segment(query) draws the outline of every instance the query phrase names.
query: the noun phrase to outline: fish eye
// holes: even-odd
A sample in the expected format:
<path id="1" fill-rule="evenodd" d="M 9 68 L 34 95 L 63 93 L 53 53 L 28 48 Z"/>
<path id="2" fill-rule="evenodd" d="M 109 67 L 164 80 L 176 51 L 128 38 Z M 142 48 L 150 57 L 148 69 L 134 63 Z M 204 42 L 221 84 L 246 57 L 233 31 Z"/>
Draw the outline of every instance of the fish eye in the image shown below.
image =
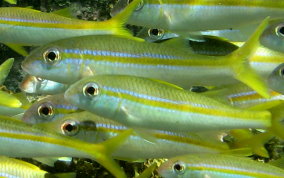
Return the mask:
<path id="1" fill-rule="evenodd" d="M 49 103 L 42 103 L 38 108 L 38 115 L 42 118 L 46 119 L 44 120 L 51 119 L 54 117 L 54 111 L 53 106 Z"/>
<path id="2" fill-rule="evenodd" d="M 280 77 L 284 77 L 284 68 L 281 68 L 279 71 L 279 73 Z"/>
<path id="3" fill-rule="evenodd" d="M 141 0 L 136 9 L 135 10 L 135 11 L 139 11 L 143 8 L 144 4 L 144 0 Z"/>
<path id="4" fill-rule="evenodd" d="M 95 83 L 89 83 L 85 85 L 83 89 L 83 94 L 86 96 L 91 96 L 89 97 L 97 96 L 99 93 L 99 88 L 97 84 Z"/>
<path id="5" fill-rule="evenodd" d="M 68 120 L 64 122 L 61 126 L 61 130 L 64 135 L 72 136 L 76 135 L 79 131 L 79 123 L 75 121 L 71 120 Z"/>
<path id="6" fill-rule="evenodd" d="M 43 53 L 43 57 L 46 63 L 52 64 L 59 60 L 60 58 L 60 54 L 59 50 L 55 48 L 50 48 L 52 49 L 49 49 Z"/>
<path id="7" fill-rule="evenodd" d="M 181 162 L 178 162 L 174 163 L 172 168 L 175 173 L 180 175 L 183 174 L 184 174 L 185 170 L 185 164 Z"/>
<path id="8" fill-rule="evenodd" d="M 148 32 L 149 37 L 153 38 L 162 39 L 162 38 L 164 35 L 164 30 L 160 29 L 149 29 Z"/>
<path id="9" fill-rule="evenodd" d="M 279 36 L 284 37 L 284 25 L 282 24 L 276 27 L 276 34 Z"/>

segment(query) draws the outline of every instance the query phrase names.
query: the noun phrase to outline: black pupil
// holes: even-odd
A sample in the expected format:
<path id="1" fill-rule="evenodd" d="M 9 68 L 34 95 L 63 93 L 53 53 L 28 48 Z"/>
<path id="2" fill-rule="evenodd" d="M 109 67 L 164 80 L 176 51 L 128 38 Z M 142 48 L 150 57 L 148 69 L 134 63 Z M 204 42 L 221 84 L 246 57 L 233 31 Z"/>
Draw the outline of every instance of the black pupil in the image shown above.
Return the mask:
<path id="1" fill-rule="evenodd" d="M 50 114 L 50 109 L 47 107 L 43 107 L 41 110 L 41 112 L 42 114 L 47 116 L 48 115 Z"/>
<path id="2" fill-rule="evenodd" d="M 280 31 L 281 35 L 284 35 L 284 26 L 283 26 L 279 28 L 279 33 Z"/>
<path id="3" fill-rule="evenodd" d="M 280 70 L 280 75 L 283 76 L 284 76 L 284 68 Z"/>
<path id="4" fill-rule="evenodd" d="M 73 131 L 74 127 L 72 124 L 67 124 L 65 127 L 65 129 L 69 132 Z"/>
<path id="5" fill-rule="evenodd" d="M 182 166 L 179 164 L 175 164 L 174 167 L 175 170 L 180 171 L 182 170 Z"/>
<path id="6" fill-rule="evenodd" d="M 94 87 L 88 87 L 86 90 L 87 93 L 91 95 L 94 95 L 96 90 Z"/>
<path id="7" fill-rule="evenodd" d="M 56 58 L 56 54 L 53 52 L 49 52 L 47 56 L 48 59 L 52 61 L 54 61 Z"/>
<path id="8" fill-rule="evenodd" d="M 152 29 L 151 32 L 152 35 L 157 36 L 159 34 L 159 30 L 157 29 Z"/>

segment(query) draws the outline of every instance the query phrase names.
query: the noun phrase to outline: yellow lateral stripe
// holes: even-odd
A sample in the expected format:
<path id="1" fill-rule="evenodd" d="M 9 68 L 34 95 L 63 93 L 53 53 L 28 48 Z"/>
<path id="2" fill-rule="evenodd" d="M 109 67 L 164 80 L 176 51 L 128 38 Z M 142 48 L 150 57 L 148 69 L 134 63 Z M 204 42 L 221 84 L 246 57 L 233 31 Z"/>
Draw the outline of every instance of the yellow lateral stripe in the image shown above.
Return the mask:
<path id="1" fill-rule="evenodd" d="M 202 5 L 207 6 L 235 6 L 250 7 L 254 7 L 273 8 L 283 8 L 284 6 L 284 2 L 279 0 L 278 1 L 264 0 L 162 0 L 162 4 L 168 4 L 175 5 L 175 4 L 180 5 L 194 5 L 198 6 Z M 157 5 L 161 4 L 159 1 L 160 0 L 148 0 L 149 2 L 149 4 L 153 4 Z"/>
<path id="2" fill-rule="evenodd" d="M 256 93 L 255 94 L 247 95 L 240 96 L 236 97 L 230 97 L 230 100 L 234 101 L 232 102 L 241 101 L 253 100 L 258 99 L 266 99 L 264 98 L 260 95 Z M 271 101 L 272 98 L 273 100 L 273 97 L 282 96 L 282 94 L 272 91 L 270 93 L 271 98 L 269 99 L 267 99 L 267 101 Z"/>
<path id="3" fill-rule="evenodd" d="M 80 22 L 80 20 L 77 24 L 77 20 L 73 20 L 75 21 L 72 23 L 67 24 L 61 23 L 45 23 L 27 22 L 18 22 L 12 21 L 0 20 L 0 24 L 3 25 L 3 24 L 17 26 L 23 26 L 31 28 L 32 27 L 37 28 L 35 27 L 42 28 L 53 28 L 72 29 L 79 29 L 92 30 L 96 30 L 113 31 L 114 25 L 110 21 L 92 22 L 85 21 L 84 23 Z"/>
<path id="4" fill-rule="evenodd" d="M 157 58 L 151 57 L 153 58 L 147 57 L 135 58 L 129 57 L 125 57 L 103 56 L 96 56 L 83 54 L 79 55 L 72 54 L 67 55 L 66 53 L 63 55 L 66 55 L 65 59 L 68 59 L 73 58 L 83 60 L 93 60 L 94 62 L 99 61 L 111 62 L 115 64 L 116 63 L 134 64 L 143 65 L 156 65 L 175 66 L 190 67 L 194 66 L 211 67 L 221 67 L 228 66 L 228 60 L 222 60 L 225 58 L 217 59 L 213 57 L 206 56 L 202 59 L 203 56 L 185 56 L 181 58 L 185 59 L 178 59 L 178 58 L 182 56 L 177 56 L 177 59 L 164 59 Z M 136 54 L 139 55 L 139 53 Z"/>
<path id="5" fill-rule="evenodd" d="M 167 103 L 139 98 L 138 98 L 134 96 L 123 93 L 119 93 L 119 94 L 116 93 L 111 91 L 107 91 L 107 95 L 119 98 L 119 96 L 122 96 L 122 98 L 135 102 L 137 102 L 146 105 L 150 105 L 154 107 L 159 107 L 167 109 L 176 110 L 182 112 L 190 112 L 208 115 L 213 116 L 227 117 L 236 118 L 244 120 L 251 119 L 256 120 L 260 120 L 263 118 L 262 113 L 258 114 L 255 112 L 251 112 L 251 111 L 247 113 L 244 111 L 233 110 L 233 109 L 228 112 L 225 108 L 216 110 L 217 109 L 213 109 L 196 107 L 189 105 L 182 104 L 178 105 L 178 104 Z M 241 117 L 246 117 L 244 118 L 239 118 Z"/>
<path id="6" fill-rule="evenodd" d="M 40 136 L 34 135 L 22 134 L 12 133 L 8 133 L 0 132 L 0 137 L 4 137 L 14 139 L 26 140 L 30 140 L 38 142 L 42 142 L 52 144 L 59 145 L 65 147 L 70 147 L 74 149 L 82 150 L 82 144 L 85 145 L 85 143 L 78 140 L 76 140 L 76 141 L 72 139 L 73 140 L 64 139 L 64 141 L 60 139 L 49 137 L 47 137 L 43 135 L 38 135 Z M 96 145 L 92 145 L 95 147 L 96 146 L 99 148 L 100 147 Z M 95 149 L 97 148 L 93 148 Z"/>
<path id="7" fill-rule="evenodd" d="M 278 64 L 279 62 L 279 64 L 283 63 L 283 58 L 284 56 L 280 55 L 281 56 L 276 56 L 272 55 L 268 57 L 266 56 L 258 56 L 256 52 L 255 55 L 250 58 L 249 61 L 250 63 L 255 62 L 270 63 L 274 63 Z"/>
<path id="8" fill-rule="evenodd" d="M 194 140 L 187 137 L 183 137 L 171 135 L 163 134 L 159 133 L 155 133 L 157 134 L 154 134 L 157 138 L 169 140 L 182 143 L 192 144 L 204 147 L 210 147 L 212 149 L 218 149 L 218 151 L 227 150 L 223 147 L 217 146 L 218 145 L 208 144 L 210 143 L 205 144 L 206 142 L 199 140 Z M 223 150 L 220 150 L 221 149 Z"/>

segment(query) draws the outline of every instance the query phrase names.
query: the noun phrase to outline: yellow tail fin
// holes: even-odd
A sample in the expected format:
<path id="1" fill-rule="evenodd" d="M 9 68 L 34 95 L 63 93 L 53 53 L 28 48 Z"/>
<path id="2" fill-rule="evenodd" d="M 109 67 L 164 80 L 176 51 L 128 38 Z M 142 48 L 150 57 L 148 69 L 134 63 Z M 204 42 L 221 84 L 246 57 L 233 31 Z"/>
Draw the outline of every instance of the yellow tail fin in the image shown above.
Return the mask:
<path id="1" fill-rule="evenodd" d="M 127 138 L 131 135 L 133 131 L 131 130 L 126 130 L 121 134 L 108 140 L 97 145 L 93 145 L 97 148 L 93 148 L 88 144 L 85 146 L 82 145 L 82 150 L 92 155 L 96 161 L 102 165 L 108 170 L 116 177 L 121 178 L 126 178 L 126 176 L 124 172 L 114 160 L 112 159 L 111 154 L 115 151 L 116 151 L 118 147 L 122 145 Z M 98 150 L 99 148 L 99 152 Z"/>
<path id="2" fill-rule="evenodd" d="M 265 18 L 267 19 L 264 19 L 262 23 L 261 23 L 253 34 L 244 45 L 237 50 L 230 54 L 226 56 L 224 56 L 228 59 L 229 63 L 229 65 L 233 67 L 232 68 L 234 72 L 234 77 L 247 85 L 251 88 L 258 92 L 262 97 L 269 98 L 270 96 L 265 81 L 251 68 L 248 60 L 250 56 L 254 53 L 259 45 L 259 38 L 267 26 L 268 25 L 269 17 Z"/>
<path id="3" fill-rule="evenodd" d="M 14 62 L 14 58 L 10 58 L 8 59 L 3 63 L 0 65 L 0 84 L 1 86 L 4 82 L 10 71 L 12 67 Z"/>
<path id="4" fill-rule="evenodd" d="M 132 13 L 138 6 L 141 1 L 142 0 L 133 0 L 128 6 L 119 13 L 116 15 L 110 20 L 113 25 L 114 23 L 114 27 L 116 28 L 118 34 L 129 37 L 133 39 L 139 40 L 140 41 L 144 41 L 144 40 L 133 36 L 127 29 L 125 29 L 124 25 L 125 25 L 132 14 Z"/>
<path id="5" fill-rule="evenodd" d="M 280 104 L 280 105 L 275 107 L 271 109 L 270 110 L 270 111 L 272 115 L 272 121 L 271 128 L 268 128 L 270 129 L 268 130 L 277 136 L 284 140 L 284 112 L 283 107 L 284 109 L 284 104 Z"/>

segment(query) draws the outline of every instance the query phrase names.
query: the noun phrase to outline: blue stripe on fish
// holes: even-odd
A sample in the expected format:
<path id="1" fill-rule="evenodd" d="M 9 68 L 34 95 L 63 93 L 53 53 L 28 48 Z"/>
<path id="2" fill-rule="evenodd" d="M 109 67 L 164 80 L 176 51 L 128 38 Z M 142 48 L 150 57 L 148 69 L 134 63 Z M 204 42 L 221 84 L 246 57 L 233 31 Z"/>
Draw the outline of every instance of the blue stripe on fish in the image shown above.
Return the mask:
<path id="1" fill-rule="evenodd" d="M 133 54 L 129 53 L 115 52 L 111 51 L 93 50 L 88 50 L 70 49 L 65 49 L 64 52 L 68 54 L 81 54 L 97 56 L 103 56 L 120 57 L 138 58 L 144 58 L 146 57 L 151 58 L 168 59 L 186 59 L 181 57 L 168 55 L 157 54 L 147 53 Z"/>

